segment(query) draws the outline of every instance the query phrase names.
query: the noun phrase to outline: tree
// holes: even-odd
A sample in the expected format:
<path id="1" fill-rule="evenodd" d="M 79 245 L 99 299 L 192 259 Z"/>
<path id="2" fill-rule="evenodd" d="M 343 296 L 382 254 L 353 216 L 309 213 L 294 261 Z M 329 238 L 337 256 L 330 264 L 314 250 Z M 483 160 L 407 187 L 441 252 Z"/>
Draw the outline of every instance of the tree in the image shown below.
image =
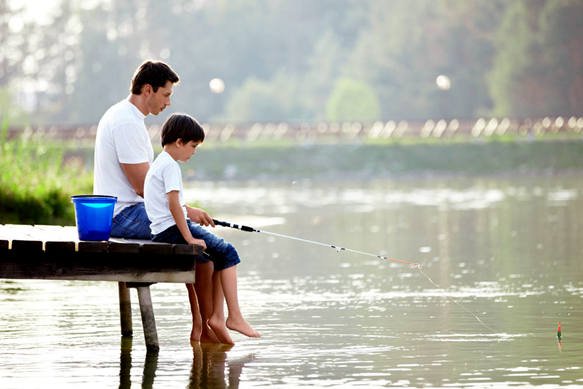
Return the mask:
<path id="1" fill-rule="evenodd" d="M 489 84 L 494 103 L 493 114 L 499 116 L 509 115 L 523 117 L 535 116 L 579 114 L 583 105 L 583 22 L 583 2 L 571 0 L 544 0 L 530 1 L 522 0 L 513 3 L 508 10 L 496 38 L 497 55 L 490 75 Z"/>
<path id="2" fill-rule="evenodd" d="M 498 16 L 504 9 L 503 2 L 499 0 L 484 2 L 468 2 L 464 0 L 438 0 L 429 2 L 421 0 L 399 0 L 388 2 L 371 2 L 370 21 L 364 28 L 352 54 L 346 76 L 364 80 L 375 88 L 381 102 L 382 118 L 387 119 L 424 119 L 432 117 L 469 117 L 489 106 L 490 101 L 484 81 L 484 75 L 491 65 L 492 45 L 489 38 L 497 25 Z M 443 74 L 452 79 L 452 89 L 447 92 L 440 91 L 435 84 L 436 77 Z"/>
<path id="3" fill-rule="evenodd" d="M 583 106 L 583 2 L 574 0 L 554 0 L 547 3 L 540 17 L 541 31 L 541 48 L 543 55 L 545 78 L 545 87 L 547 91 L 545 101 L 545 107 L 548 107 L 549 113 L 553 115 L 565 115 L 580 114 Z"/>
<path id="4" fill-rule="evenodd" d="M 31 35 L 34 30 L 34 26 L 22 17 L 22 8 L 13 8 L 11 2 L 6 0 L 0 0 L 0 53 L 0 130 L 4 138 L 7 126 L 23 125 L 27 122 L 27 118 L 19 99 L 17 88 L 27 73 L 26 64 L 32 53 L 30 46 L 30 40 L 25 38 Z"/>
<path id="5" fill-rule="evenodd" d="M 266 122 L 295 121 L 297 113 L 301 111 L 297 103 L 297 83 L 292 76 L 281 73 L 269 81 L 263 81 L 253 78 L 248 79 L 240 88 L 233 92 L 230 99 L 227 104 L 227 120 L 235 122 Z"/>
<path id="6" fill-rule="evenodd" d="M 22 16 L 22 8 L 14 8 L 9 0 L 0 0 L 0 46 L 3 50 L 0 50 L 0 87 L 4 87 L 8 85 L 15 79 L 21 77 L 24 73 L 22 65 L 30 53 L 29 41 L 25 39 L 32 29 L 32 25 L 24 20 Z"/>
<path id="7" fill-rule="evenodd" d="M 328 120 L 333 122 L 350 121 L 356 121 L 371 122 L 379 119 L 380 113 L 380 108 L 378 99 L 373 89 L 366 83 L 351 79 L 343 78 L 338 80 L 328 102 L 326 112 Z"/>

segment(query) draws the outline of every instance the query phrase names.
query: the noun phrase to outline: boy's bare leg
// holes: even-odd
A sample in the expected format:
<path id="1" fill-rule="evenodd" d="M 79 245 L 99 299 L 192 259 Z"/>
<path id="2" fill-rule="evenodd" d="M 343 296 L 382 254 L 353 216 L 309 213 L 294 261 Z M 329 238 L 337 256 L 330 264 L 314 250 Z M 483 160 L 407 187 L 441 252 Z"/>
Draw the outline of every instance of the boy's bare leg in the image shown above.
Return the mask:
<path id="1" fill-rule="evenodd" d="M 214 272 L 213 277 L 213 313 L 209 321 L 209 326 L 210 326 L 221 343 L 233 345 L 234 343 L 226 326 L 224 314 L 224 297 L 222 285 L 221 283 L 220 272 Z"/>
<path id="2" fill-rule="evenodd" d="M 189 284 L 185 284 L 187 289 L 190 305 L 192 316 L 192 320 L 193 326 L 191 332 L 190 338 L 191 342 L 195 343 L 200 341 L 202 330 L 202 321 L 201 316 L 199 311 L 199 307 L 195 290 L 193 284 Z"/>
<path id="3" fill-rule="evenodd" d="M 196 264 L 195 283 L 194 288 L 198 297 L 202 325 L 202 329 L 200 337 L 200 341 L 204 343 L 219 343 L 218 339 L 211 328 L 209 327 L 208 323 L 213 311 L 213 299 L 212 301 L 213 287 L 212 277 L 214 267 L 212 262 L 198 262 L 197 260 Z"/>
<path id="4" fill-rule="evenodd" d="M 233 266 L 226 269 L 219 271 L 224 294 L 228 309 L 228 316 L 226 323 L 227 328 L 241 333 L 249 337 L 259 337 L 261 336 L 259 332 L 255 331 L 243 317 L 241 313 L 238 301 L 237 282 L 237 266 Z"/>

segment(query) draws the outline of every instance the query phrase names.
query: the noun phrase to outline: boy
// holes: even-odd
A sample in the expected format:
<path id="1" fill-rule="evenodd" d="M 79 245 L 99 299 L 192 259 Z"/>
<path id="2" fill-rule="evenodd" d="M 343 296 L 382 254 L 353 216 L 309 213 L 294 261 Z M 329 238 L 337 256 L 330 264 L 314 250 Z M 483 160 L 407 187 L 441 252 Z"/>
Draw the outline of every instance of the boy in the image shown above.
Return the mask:
<path id="1" fill-rule="evenodd" d="M 212 297 L 214 310 L 207 323 L 221 343 L 234 344 L 226 328 L 237 331 L 249 337 L 260 337 L 259 333 L 248 324 L 241 314 L 238 303 L 236 266 L 240 261 L 238 254 L 233 246 L 188 219 L 182 193 L 182 180 L 180 168 L 177 161 L 186 162 L 196 153 L 196 147 L 204 141 L 204 131 L 194 118 L 185 114 L 172 114 L 163 125 L 161 135 L 163 150 L 152 164 L 146 176 L 144 187 L 144 198 L 146 211 L 151 222 L 152 240 L 160 242 L 196 244 L 202 246 L 209 255 L 214 265 Z M 225 324 L 222 313 L 223 296 L 227 303 L 228 317 Z"/>

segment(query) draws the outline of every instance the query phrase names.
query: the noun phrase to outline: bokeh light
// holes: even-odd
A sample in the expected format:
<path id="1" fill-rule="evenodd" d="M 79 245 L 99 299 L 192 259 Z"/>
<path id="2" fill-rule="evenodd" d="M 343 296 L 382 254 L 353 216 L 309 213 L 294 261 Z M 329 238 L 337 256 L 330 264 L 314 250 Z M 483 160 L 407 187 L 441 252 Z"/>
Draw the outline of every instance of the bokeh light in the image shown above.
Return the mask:
<path id="1" fill-rule="evenodd" d="M 450 78 L 444 75 L 438 75 L 435 81 L 439 89 L 444 90 L 449 90 L 451 87 L 451 82 Z"/>
<path id="2" fill-rule="evenodd" d="M 219 78 L 214 78 L 210 80 L 209 85 L 210 90 L 214 93 L 219 94 L 223 92 L 225 88 L 225 85 L 223 80 Z"/>

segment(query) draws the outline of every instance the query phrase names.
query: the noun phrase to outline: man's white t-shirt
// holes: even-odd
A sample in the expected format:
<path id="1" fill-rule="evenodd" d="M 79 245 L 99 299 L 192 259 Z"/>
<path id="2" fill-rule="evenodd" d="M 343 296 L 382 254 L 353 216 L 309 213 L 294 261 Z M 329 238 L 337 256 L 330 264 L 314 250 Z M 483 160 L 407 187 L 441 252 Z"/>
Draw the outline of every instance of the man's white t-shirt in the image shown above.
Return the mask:
<path id="1" fill-rule="evenodd" d="M 145 116 L 137 107 L 127 100 L 123 100 L 108 109 L 101 119 L 98 125 L 96 138 L 94 160 L 94 194 L 117 196 L 117 201 L 114 211 L 114 216 L 127 207 L 145 201 L 135 191 L 122 170 L 120 163 L 128 164 L 151 163 L 154 155 L 152 145 L 144 122 Z"/>
<path id="2" fill-rule="evenodd" d="M 187 216 L 185 205 L 183 198 L 182 181 L 180 166 L 166 151 L 162 151 L 151 165 L 146 177 L 144 187 L 144 198 L 146 211 L 151 222 L 150 226 L 152 234 L 157 234 L 176 224 L 176 223 L 170 211 L 167 193 L 174 191 L 179 191 L 179 202 L 186 218 Z"/>

